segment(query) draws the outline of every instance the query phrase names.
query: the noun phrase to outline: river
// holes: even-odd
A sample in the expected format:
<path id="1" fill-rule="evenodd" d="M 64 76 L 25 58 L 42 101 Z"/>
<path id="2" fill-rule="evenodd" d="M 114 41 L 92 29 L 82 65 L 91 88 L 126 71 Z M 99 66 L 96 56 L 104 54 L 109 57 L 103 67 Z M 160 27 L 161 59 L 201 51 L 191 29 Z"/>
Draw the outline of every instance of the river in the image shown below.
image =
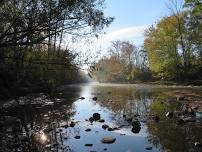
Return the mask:
<path id="1" fill-rule="evenodd" d="M 176 124 L 177 118 L 173 117 L 166 117 L 166 113 L 179 110 L 183 106 L 185 101 L 175 102 L 175 97 L 166 93 L 170 91 L 189 91 L 200 95 L 202 91 L 201 87 L 188 87 L 141 85 L 104 84 L 92 83 L 88 84 L 78 84 L 62 86 L 52 95 L 57 103 L 51 102 L 47 102 L 46 106 L 37 106 L 33 107 L 29 106 L 24 106 L 23 110 L 23 121 L 26 127 L 24 133 L 27 129 L 27 135 L 31 137 L 31 132 L 39 131 L 40 135 L 36 142 L 35 146 L 39 146 L 36 149 L 40 151 L 60 151 L 89 152 L 100 152 L 104 151 L 113 152 L 144 152 L 148 151 L 155 152 L 189 152 L 202 151 L 201 147 L 196 144 L 198 143 L 202 143 L 202 123 L 199 111 L 197 115 L 196 121 L 182 124 Z M 140 129 L 132 130 L 131 124 L 134 120 L 138 120 L 141 124 Z M 102 121 L 89 121 L 89 118 L 95 113 L 99 113 Z M 102 142 L 103 137 L 109 137 L 114 139 L 113 143 L 107 144 Z M 8 112 L 14 115 L 22 115 L 22 112 L 16 114 L 17 110 L 14 112 Z M 109 127 L 105 129 L 102 128 L 105 123 Z"/>

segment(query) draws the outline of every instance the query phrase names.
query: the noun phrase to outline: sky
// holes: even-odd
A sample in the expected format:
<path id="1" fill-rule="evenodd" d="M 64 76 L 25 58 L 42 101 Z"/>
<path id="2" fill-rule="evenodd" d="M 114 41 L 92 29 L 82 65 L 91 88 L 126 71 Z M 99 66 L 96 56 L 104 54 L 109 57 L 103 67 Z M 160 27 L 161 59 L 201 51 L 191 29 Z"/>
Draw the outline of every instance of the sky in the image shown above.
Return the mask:
<path id="1" fill-rule="evenodd" d="M 109 27 L 103 30 L 107 33 L 106 34 L 101 36 L 97 39 L 95 37 L 90 40 L 91 43 L 87 43 L 84 41 L 80 41 L 71 45 L 74 50 L 80 51 L 85 54 L 93 54 L 98 51 L 100 50 L 102 56 L 106 54 L 109 47 L 110 47 L 111 41 L 122 40 L 126 40 L 131 42 L 137 46 L 141 46 L 143 44 L 144 40 L 144 31 L 149 27 L 154 24 L 158 21 L 165 16 L 167 16 L 171 13 L 167 6 L 170 0 L 105 0 L 105 6 L 104 13 L 106 16 L 115 17 L 115 19 Z"/>

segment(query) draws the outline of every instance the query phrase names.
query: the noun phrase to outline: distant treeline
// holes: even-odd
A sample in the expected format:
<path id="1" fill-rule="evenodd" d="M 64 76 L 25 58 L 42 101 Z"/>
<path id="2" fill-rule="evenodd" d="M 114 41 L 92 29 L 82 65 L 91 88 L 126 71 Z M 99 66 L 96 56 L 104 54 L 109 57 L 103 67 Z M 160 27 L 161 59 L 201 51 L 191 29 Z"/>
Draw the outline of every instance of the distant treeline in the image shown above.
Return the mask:
<path id="1" fill-rule="evenodd" d="M 104 1 L 100 0 L 52 0 L 2 0 L 0 3 L 0 76 L 0 98 L 17 97 L 19 94 L 24 93 L 37 91 L 49 91 L 56 86 L 64 82 L 70 83 L 73 82 L 82 81 L 82 77 L 79 71 L 78 65 L 75 59 L 78 55 L 67 48 L 66 45 L 64 49 L 64 40 L 68 35 L 81 37 L 82 36 L 91 36 L 99 34 L 105 26 L 108 26 L 114 19 L 110 17 L 105 17 L 102 9 Z"/>
<path id="2" fill-rule="evenodd" d="M 110 48 L 108 57 L 104 57 L 91 67 L 90 74 L 99 81 L 104 82 L 127 82 L 131 83 L 139 81 L 160 81 L 158 80 L 179 82 L 180 83 L 202 84 L 202 2 L 199 0 L 185 0 L 183 6 L 176 0 L 172 0 L 168 7 L 171 11 L 171 15 L 161 19 L 155 24 L 148 28 L 145 33 L 144 45 L 138 49 L 132 42 L 124 41 L 119 41 L 113 42 Z"/>

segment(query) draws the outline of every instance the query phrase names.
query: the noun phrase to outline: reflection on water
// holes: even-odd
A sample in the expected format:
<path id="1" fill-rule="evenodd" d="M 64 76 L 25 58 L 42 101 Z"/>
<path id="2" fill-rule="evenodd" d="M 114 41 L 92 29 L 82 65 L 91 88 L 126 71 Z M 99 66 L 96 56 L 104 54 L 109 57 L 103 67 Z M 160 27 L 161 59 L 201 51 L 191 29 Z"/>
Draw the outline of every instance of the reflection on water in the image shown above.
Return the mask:
<path id="1" fill-rule="evenodd" d="M 28 134 L 32 131 L 38 132 L 40 138 L 36 146 L 41 147 L 34 149 L 40 151 L 67 151 L 84 152 L 95 151 L 99 152 L 103 151 L 118 152 L 142 152 L 146 151 L 159 152 L 188 152 L 201 151 L 200 147 L 197 147 L 193 144 L 197 141 L 202 143 L 202 132 L 201 121 L 190 123 L 180 126 L 175 123 L 176 119 L 169 119 L 165 117 L 166 112 L 176 110 L 180 105 L 177 103 L 169 103 L 165 102 L 169 97 L 162 93 L 173 88 L 163 87 L 156 87 L 145 85 L 140 86 L 132 85 L 108 85 L 86 84 L 81 84 L 79 85 L 71 85 L 62 87 L 52 96 L 65 99 L 60 104 L 41 108 L 36 108 L 30 107 L 24 110 L 23 120 Z M 93 113 L 99 113 L 104 122 L 90 122 L 88 119 L 92 117 Z M 115 142 L 111 144 L 103 144 L 101 141 L 103 137 L 109 137 L 116 138 Z M 139 120 L 141 126 L 132 129 L 131 123 L 135 120 Z M 158 116 L 159 123 L 156 117 L 148 120 L 148 117 L 152 116 Z M 103 124 L 108 125 L 110 129 L 103 129 Z M 93 97 L 97 97 L 97 100 L 93 100 Z"/>

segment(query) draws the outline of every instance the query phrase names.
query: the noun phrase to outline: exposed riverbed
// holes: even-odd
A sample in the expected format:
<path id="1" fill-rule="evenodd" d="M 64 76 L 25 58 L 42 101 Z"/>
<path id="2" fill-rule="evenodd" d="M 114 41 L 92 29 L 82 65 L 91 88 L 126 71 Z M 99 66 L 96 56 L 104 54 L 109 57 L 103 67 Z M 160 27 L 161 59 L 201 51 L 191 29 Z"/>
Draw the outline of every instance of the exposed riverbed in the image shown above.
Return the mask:
<path id="1" fill-rule="evenodd" d="M 201 109 L 202 99 L 202 88 L 198 87 L 155 86 L 149 85 L 130 85 L 108 84 L 101 84 L 94 83 L 90 84 L 82 84 L 62 86 L 51 96 L 41 94 L 22 97 L 17 101 L 14 100 L 6 104 L 1 107 L 0 127 L 1 151 L 54 151 L 99 152 L 106 151 L 113 152 L 142 152 L 146 151 L 159 152 L 193 152 L 201 151 L 202 137 L 202 113 Z"/>

